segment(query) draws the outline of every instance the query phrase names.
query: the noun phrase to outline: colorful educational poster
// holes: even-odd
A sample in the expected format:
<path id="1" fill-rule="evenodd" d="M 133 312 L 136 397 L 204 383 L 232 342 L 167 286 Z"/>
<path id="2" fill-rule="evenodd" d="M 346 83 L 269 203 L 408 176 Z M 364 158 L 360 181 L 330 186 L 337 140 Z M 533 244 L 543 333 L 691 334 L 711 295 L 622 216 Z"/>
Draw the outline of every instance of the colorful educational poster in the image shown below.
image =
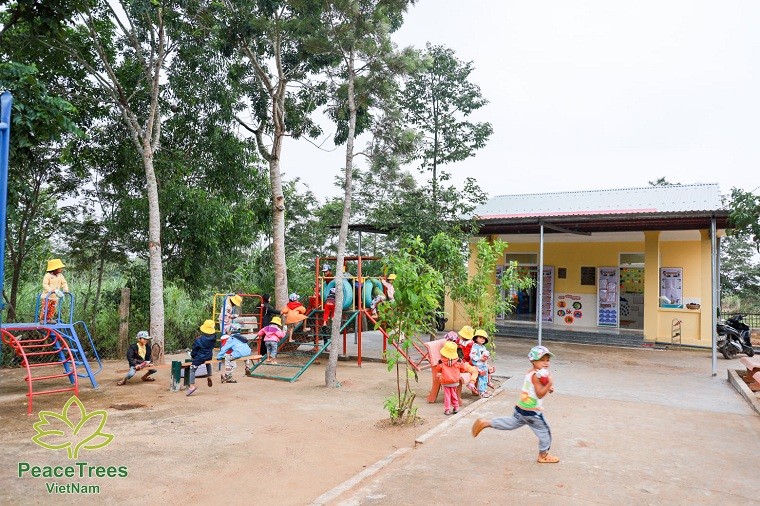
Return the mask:
<path id="1" fill-rule="evenodd" d="M 598 282 L 597 299 L 598 303 L 597 320 L 597 326 L 619 327 L 619 288 L 620 284 L 619 271 L 619 267 L 598 267 Z"/>
<path id="2" fill-rule="evenodd" d="M 662 307 L 683 307 L 682 272 L 682 268 L 663 268 L 660 268 L 660 294 Z"/>
<path id="3" fill-rule="evenodd" d="M 541 304 L 541 313 L 542 321 L 549 322 L 554 322 L 554 316 L 552 304 L 554 289 L 554 266 L 544 266 L 543 269 L 542 285 Z"/>

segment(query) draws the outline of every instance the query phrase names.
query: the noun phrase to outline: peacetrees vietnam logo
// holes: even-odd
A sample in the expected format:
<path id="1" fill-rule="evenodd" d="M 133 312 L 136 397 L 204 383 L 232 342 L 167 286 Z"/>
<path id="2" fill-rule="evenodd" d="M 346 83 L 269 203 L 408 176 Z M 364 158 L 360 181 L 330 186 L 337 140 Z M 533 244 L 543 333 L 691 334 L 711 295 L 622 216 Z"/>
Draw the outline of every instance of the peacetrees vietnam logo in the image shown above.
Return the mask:
<path id="1" fill-rule="evenodd" d="M 95 450 L 105 447 L 113 441 L 114 435 L 104 431 L 108 415 L 105 410 L 96 410 L 89 412 L 76 396 L 72 396 L 63 407 L 60 413 L 52 411 L 40 411 L 38 421 L 33 424 L 35 435 L 31 438 L 34 443 L 46 449 L 54 451 L 65 449 L 68 460 L 78 459 L 83 450 Z M 63 478 L 76 479 L 125 478 L 129 475 L 127 466 L 110 466 L 90 465 L 86 462 L 77 461 L 67 465 L 33 465 L 27 462 L 18 462 L 18 478 Z M 52 481 L 44 483 L 48 494 L 100 494 L 100 485 L 71 482 L 63 483 Z"/>
<path id="2" fill-rule="evenodd" d="M 97 410 L 87 413 L 86 409 L 76 396 L 72 396 L 66 403 L 60 413 L 49 411 L 39 411 L 39 421 L 32 425 L 36 432 L 32 439 L 37 445 L 50 450 L 59 450 L 66 449 L 68 459 L 77 459 L 81 450 L 92 450 L 104 447 L 111 443 L 114 436 L 103 431 L 107 418 L 107 412 L 103 410 Z"/>

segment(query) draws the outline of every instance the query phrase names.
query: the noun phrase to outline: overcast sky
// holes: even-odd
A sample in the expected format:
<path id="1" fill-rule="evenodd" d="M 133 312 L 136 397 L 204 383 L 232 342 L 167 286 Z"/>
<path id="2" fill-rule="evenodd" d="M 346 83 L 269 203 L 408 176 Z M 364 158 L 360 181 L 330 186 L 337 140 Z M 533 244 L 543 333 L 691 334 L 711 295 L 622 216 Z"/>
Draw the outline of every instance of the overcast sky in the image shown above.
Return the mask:
<path id="1" fill-rule="evenodd" d="M 424 47 L 426 42 L 450 46 L 461 60 L 475 62 L 471 78 L 490 102 L 473 117 L 493 124 L 494 133 L 487 146 L 467 161 L 448 166 L 456 182 L 473 175 L 490 196 L 505 194 L 638 187 L 660 177 L 679 183 L 719 183 L 723 194 L 735 187 L 757 192 L 760 182 L 760 2 L 724 0 L 707 1 L 683 0 L 625 2 L 608 0 L 581 1 L 421 0 L 407 15 L 404 26 L 394 37 L 399 46 Z M 299 177 L 321 198 L 341 194 L 332 184 L 343 162 L 343 147 L 328 155 L 301 141 L 285 143 L 282 166 L 287 178 Z"/>

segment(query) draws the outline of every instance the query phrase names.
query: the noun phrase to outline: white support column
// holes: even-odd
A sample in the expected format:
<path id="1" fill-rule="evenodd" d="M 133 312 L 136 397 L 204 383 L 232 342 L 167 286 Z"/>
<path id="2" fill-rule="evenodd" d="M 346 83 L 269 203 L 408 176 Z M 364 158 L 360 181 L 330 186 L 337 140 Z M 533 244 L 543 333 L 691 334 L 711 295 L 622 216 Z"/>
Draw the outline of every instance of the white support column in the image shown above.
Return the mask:
<path id="1" fill-rule="evenodd" d="M 712 337 L 712 376 L 717 376 L 717 337 L 716 333 L 717 315 L 719 300 L 719 277 L 717 247 L 717 239 L 716 220 L 714 215 L 711 220 L 711 228 L 710 232 L 711 246 L 711 280 L 712 286 L 710 306 L 711 307 L 710 330 Z"/>
<path id="2" fill-rule="evenodd" d="M 538 279 L 537 296 L 537 309 L 536 309 L 538 324 L 538 345 L 542 345 L 542 308 L 543 302 L 542 298 L 543 294 L 543 276 L 544 256 L 543 258 L 544 250 L 544 226 L 542 222 L 540 225 L 540 236 L 539 259 L 539 267 L 537 275 Z"/>

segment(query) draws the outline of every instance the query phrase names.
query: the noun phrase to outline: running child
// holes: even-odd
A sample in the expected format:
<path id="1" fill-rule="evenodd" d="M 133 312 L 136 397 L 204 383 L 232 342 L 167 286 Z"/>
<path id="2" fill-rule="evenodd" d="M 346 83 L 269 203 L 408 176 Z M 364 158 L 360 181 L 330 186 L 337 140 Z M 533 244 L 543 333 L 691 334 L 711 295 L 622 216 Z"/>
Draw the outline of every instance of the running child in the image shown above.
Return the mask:
<path id="1" fill-rule="evenodd" d="M 553 380 L 548 371 L 550 360 L 553 355 L 545 346 L 535 346 L 530 350 L 528 357 L 532 364 L 532 368 L 526 373 L 518 402 L 511 417 L 499 417 L 491 420 L 477 419 L 472 426 L 472 437 L 477 437 L 482 430 L 489 427 L 501 430 L 513 430 L 527 424 L 531 428 L 538 438 L 538 463 L 557 463 L 561 459 L 549 453 L 552 441 L 551 431 L 543 414 L 542 400 L 545 395 L 554 391 Z"/>

